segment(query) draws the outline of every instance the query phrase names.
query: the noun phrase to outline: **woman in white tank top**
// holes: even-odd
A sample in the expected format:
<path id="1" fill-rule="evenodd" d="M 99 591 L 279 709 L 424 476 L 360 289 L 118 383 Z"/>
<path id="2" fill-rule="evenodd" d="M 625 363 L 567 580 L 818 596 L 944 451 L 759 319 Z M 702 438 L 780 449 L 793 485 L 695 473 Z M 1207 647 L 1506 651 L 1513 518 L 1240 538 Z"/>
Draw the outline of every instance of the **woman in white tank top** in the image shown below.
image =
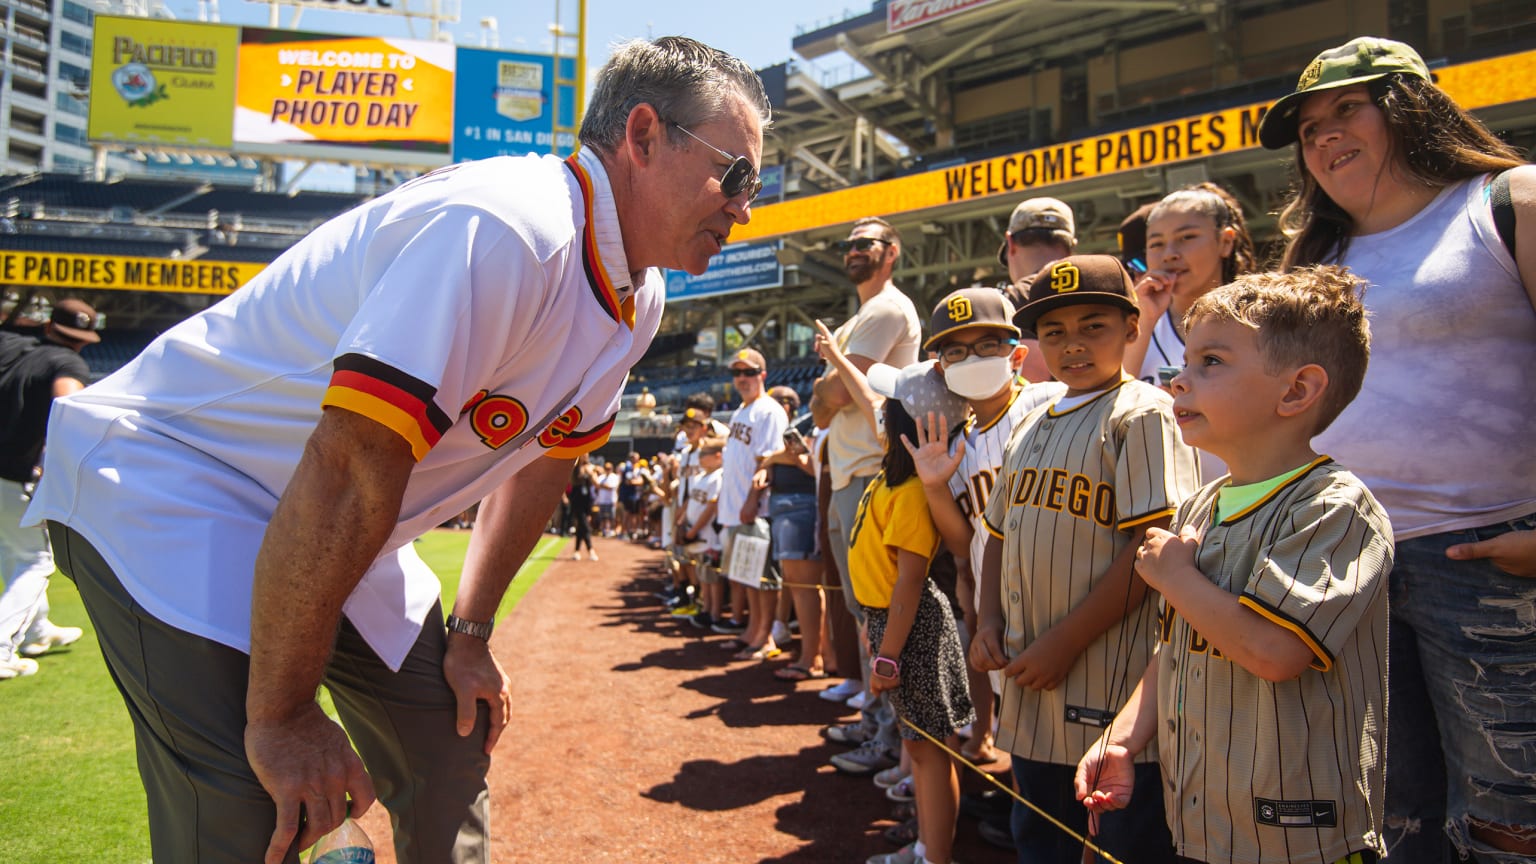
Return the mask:
<path id="1" fill-rule="evenodd" d="M 1363 300 L 1372 317 L 1372 355 L 1361 394 L 1315 444 L 1361 477 L 1390 513 L 1397 544 L 1391 587 L 1386 837 L 1393 864 L 1447 861 L 1448 837 L 1460 852 L 1536 854 L 1536 811 L 1529 805 L 1536 755 L 1529 747 L 1501 746 L 1512 729 L 1536 722 L 1536 701 L 1510 697 L 1530 690 L 1528 670 L 1536 660 L 1536 631 L 1529 623 L 1536 562 L 1536 452 L 1530 441 L 1536 395 L 1529 379 L 1536 362 L 1536 167 L 1531 167 L 1434 85 L 1423 61 L 1410 46 L 1384 39 L 1363 38 L 1323 53 L 1302 73 L 1296 92 L 1274 104 L 1261 126 L 1260 141 L 1272 150 L 1294 145 L 1299 185 L 1280 222 L 1289 239 L 1283 267 L 1342 262 L 1369 283 Z M 1513 197 L 1513 256 L 1495 225 L 1492 180 L 1503 171 Z"/>

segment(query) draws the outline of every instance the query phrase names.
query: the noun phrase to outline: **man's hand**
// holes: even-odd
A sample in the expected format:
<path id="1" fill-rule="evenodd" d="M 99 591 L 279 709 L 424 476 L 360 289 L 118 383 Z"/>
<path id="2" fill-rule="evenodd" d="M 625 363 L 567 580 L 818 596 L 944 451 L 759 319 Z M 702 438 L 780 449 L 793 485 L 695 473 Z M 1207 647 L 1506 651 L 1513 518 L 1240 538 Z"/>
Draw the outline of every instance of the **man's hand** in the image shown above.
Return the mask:
<path id="1" fill-rule="evenodd" d="M 1455 560 L 1466 560 L 1487 559 L 1497 568 L 1511 575 L 1528 578 L 1536 578 L 1536 531 L 1512 531 L 1487 540 L 1454 545 L 1446 549 L 1446 556 Z"/>
<path id="2" fill-rule="evenodd" d="M 1199 545 L 1199 533 L 1193 526 L 1186 525 L 1177 536 L 1161 528 L 1153 527 L 1147 529 L 1145 539 L 1136 555 L 1135 570 L 1151 588 L 1161 591 L 1183 570 L 1196 570 L 1196 555 Z"/>
<path id="3" fill-rule="evenodd" d="M 276 804 L 276 826 L 264 858 L 265 864 L 281 864 L 291 848 L 307 849 L 340 824 L 348 815 L 359 817 L 375 802 L 374 786 L 343 730 L 325 715 L 317 703 L 311 702 L 286 721 L 246 725 L 244 736 L 246 755 L 257 778 Z M 301 831 L 301 807 L 304 818 Z"/>
<path id="4" fill-rule="evenodd" d="M 1001 670 L 1007 665 L 1008 661 L 1002 638 L 1002 632 L 1000 627 L 981 624 L 972 640 L 969 652 L 969 659 L 972 666 L 980 671 L 990 671 Z"/>
<path id="5" fill-rule="evenodd" d="M 1133 756 L 1128 749 L 1119 745 L 1105 745 L 1102 740 L 1093 744 L 1078 765 L 1074 779 L 1075 796 L 1089 811 L 1089 834 L 1098 834 L 1098 818 L 1100 814 L 1125 808 L 1130 803 L 1135 781 Z"/>
<path id="6" fill-rule="evenodd" d="M 467 634 L 449 633 L 443 663 L 444 677 L 456 696 L 456 732 L 461 737 L 468 737 L 475 727 L 479 701 L 488 704 L 490 722 L 484 749 L 489 756 L 510 719 L 510 702 L 509 679 L 484 640 Z"/>
<path id="7" fill-rule="evenodd" d="M 916 471 L 921 482 L 926 486 L 939 486 L 946 485 L 957 469 L 965 452 L 965 442 L 963 438 L 957 438 L 954 453 L 950 453 L 947 444 L 949 430 L 947 418 L 928 411 L 925 423 L 920 420 L 916 422 L 918 441 L 916 446 L 903 433 L 901 441 L 913 459 Z"/>
<path id="8" fill-rule="evenodd" d="M 1002 669 L 1002 674 L 1013 679 L 1019 686 L 1036 690 L 1053 690 L 1065 679 L 1077 656 L 1077 652 L 1053 628 L 1040 635 L 1025 650 Z"/>

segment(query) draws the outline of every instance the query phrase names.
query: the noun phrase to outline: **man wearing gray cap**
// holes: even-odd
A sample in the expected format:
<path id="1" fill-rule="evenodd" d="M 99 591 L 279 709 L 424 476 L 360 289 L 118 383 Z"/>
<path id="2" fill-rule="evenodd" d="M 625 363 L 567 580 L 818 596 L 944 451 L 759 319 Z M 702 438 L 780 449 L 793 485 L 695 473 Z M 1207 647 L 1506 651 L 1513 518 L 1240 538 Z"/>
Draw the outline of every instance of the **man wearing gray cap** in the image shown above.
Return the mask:
<path id="1" fill-rule="evenodd" d="M 12 333 L 0 333 L 0 450 L 0 577 L 5 578 L 5 592 L 0 597 L 0 680 L 35 674 L 39 667 L 33 657 L 78 640 L 84 634 L 80 627 L 60 627 L 49 621 L 46 588 L 55 565 L 44 528 L 20 526 L 30 496 L 27 486 L 35 480 L 52 399 L 81 390 L 89 380 L 89 369 L 79 353 L 85 345 L 100 342 L 96 310 L 80 300 L 68 299 L 57 303 L 39 338 Z"/>
<path id="2" fill-rule="evenodd" d="M 1038 197 L 1025 200 L 1016 206 L 1011 215 L 1007 233 L 998 253 L 998 261 L 1008 272 L 1008 285 L 1004 292 L 1015 307 L 1023 306 L 1028 294 L 1028 284 L 1022 284 L 1048 264 L 1073 254 L 1076 246 L 1075 221 L 1071 208 L 1061 200 L 1049 197 Z M 1027 337 L 1020 341 L 1028 350 L 1019 372 L 1029 381 L 1036 382 L 1050 380 L 1050 375 L 1035 340 Z"/>

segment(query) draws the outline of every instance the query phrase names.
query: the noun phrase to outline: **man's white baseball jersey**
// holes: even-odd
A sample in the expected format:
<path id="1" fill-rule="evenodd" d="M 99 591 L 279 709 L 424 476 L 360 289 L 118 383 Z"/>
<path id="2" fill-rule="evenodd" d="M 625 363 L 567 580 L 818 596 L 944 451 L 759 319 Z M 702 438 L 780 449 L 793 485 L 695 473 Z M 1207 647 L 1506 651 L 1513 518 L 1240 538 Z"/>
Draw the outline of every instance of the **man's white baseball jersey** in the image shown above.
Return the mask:
<path id="1" fill-rule="evenodd" d="M 1299 636 L 1315 653 L 1312 667 L 1296 679 L 1275 683 L 1263 680 L 1220 654 L 1165 601 L 1158 624 L 1158 741 L 1168 818 L 1179 855 L 1208 862 L 1329 864 L 1359 850 L 1385 855 L 1382 834 L 1386 710 L 1385 685 L 1388 629 L 1387 578 L 1392 563 L 1393 539 L 1387 514 L 1361 482 L 1325 456 L 1251 505 L 1212 521 L 1221 486 L 1210 484 L 1178 508 L 1172 531 L 1190 525 L 1202 532 L 1196 566 L 1214 583 L 1238 596 L 1240 604 Z"/>
<path id="2" fill-rule="evenodd" d="M 405 438 L 416 460 L 394 531 L 377 562 L 346 601 L 344 612 L 383 659 L 393 666 L 402 661 L 439 592 L 438 582 L 410 549 L 412 539 L 483 498 L 514 472 L 543 455 L 571 458 L 606 441 L 629 368 L 644 354 L 659 324 L 664 290 L 656 270 L 630 276 L 610 183 L 597 157 L 587 150 L 569 160 L 541 157 L 487 159 L 434 171 L 322 225 L 232 296 L 170 330 L 118 373 L 54 405 L 46 477 L 28 517 L 68 523 L 96 546 L 139 604 L 164 623 L 246 652 L 254 561 L 269 519 L 325 406 L 336 406 L 371 418 Z"/>
<path id="3" fill-rule="evenodd" d="M 723 528 L 742 524 L 740 512 L 750 493 L 752 478 L 760 458 L 781 448 L 784 433 L 788 426 L 788 418 L 782 407 L 764 392 L 755 400 L 738 408 L 732 415 L 729 425 L 730 432 L 723 453 L 723 475 L 717 520 Z"/>
<path id="4" fill-rule="evenodd" d="M 1002 469 L 1007 443 L 1018 424 L 1031 410 L 1064 394 L 1066 387 L 1058 382 L 1043 382 L 1027 385 L 1016 391 L 1006 408 L 997 416 L 985 422 L 973 416 L 964 432 L 966 448 L 959 465 L 949 481 L 950 490 L 961 511 L 970 522 L 974 533 L 969 549 L 970 564 L 979 590 L 982 554 L 989 534 L 983 520 L 984 512 L 996 479 Z"/>
<path id="5" fill-rule="evenodd" d="M 1130 541 L 1133 528 L 1171 514 L 1175 505 L 1197 487 L 1197 456 L 1182 440 L 1173 420 L 1171 397 L 1159 389 L 1128 378 L 1101 394 L 1040 406 L 1024 417 L 1007 447 L 1002 481 L 995 485 L 985 512 L 985 529 L 1003 541 L 1002 602 L 1006 622 L 1005 645 L 1009 658 L 1018 656 L 1029 644 L 1079 605 Z M 1122 705 L 1150 658 L 1156 607 L 1150 597 L 1117 624 L 1098 636 L 1076 660 L 1064 681 L 1052 691 L 1022 688 L 1005 676 L 997 743 L 1014 754 L 1033 761 L 1075 765 Z M 1139 759 L 1150 762 L 1155 756 L 1150 747 Z"/>
<path id="6" fill-rule="evenodd" d="M 915 306 L 909 298 L 892 284 L 888 282 L 881 291 L 862 304 L 858 312 L 835 331 L 834 338 L 843 354 L 863 356 L 899 369 L 918 361 L 921 325 Z M 884 447 L 855 403 L 845 406 L 834 415 L 827 428 L 828 460 L 834 491 L 846 488 L 854 478 L 873 476 L 880 468 Z"/>

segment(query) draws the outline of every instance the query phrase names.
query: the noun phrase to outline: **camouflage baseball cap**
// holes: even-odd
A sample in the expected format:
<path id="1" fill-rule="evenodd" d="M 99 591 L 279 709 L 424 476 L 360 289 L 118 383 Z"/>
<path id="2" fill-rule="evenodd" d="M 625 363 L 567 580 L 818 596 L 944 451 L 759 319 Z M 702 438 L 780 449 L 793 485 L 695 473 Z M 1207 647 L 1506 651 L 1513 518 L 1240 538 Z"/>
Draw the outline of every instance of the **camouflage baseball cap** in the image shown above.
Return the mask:
<path id="1" fill-rule="evenodd" d="M 1260 142 L 1267 149 L 1280 149 L 1298 141 L 1298 113 L 1306 98 L 1314 93 L 1372 81 L 1394 73 L 1408 74 L 1428 81 L 1433 80 L 1425 62 L 1411 46 L 1397 41 L 1375 37 L 1360 37 L 1318 55 L 1300 75 L 1295 92 L 1277 101 L 1264 116 L 1259 131 Z"/>

